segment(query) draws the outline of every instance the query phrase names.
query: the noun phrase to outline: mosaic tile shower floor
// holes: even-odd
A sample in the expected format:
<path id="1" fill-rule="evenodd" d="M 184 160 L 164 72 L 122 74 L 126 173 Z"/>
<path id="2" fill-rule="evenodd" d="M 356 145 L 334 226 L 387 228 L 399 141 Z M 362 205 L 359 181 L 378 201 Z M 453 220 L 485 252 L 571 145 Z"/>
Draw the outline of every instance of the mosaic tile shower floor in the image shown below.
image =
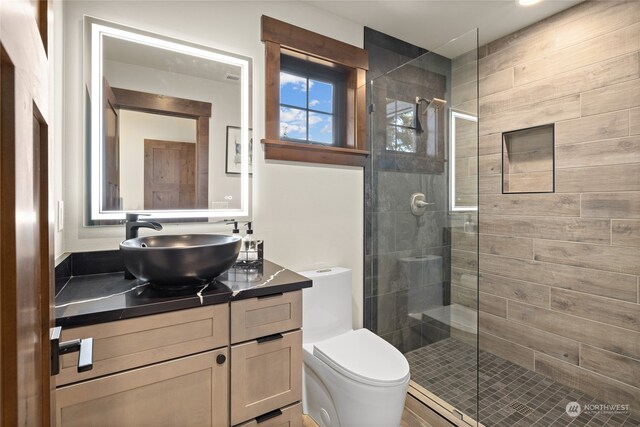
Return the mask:
<path id="1" fill-rule="evenodd" d="M 477 419 L 487 427 L 523 427 L 534 426 L 538 427 L 561 426 L 583 427 L 610 426 L 640 426 L 640 416 L 623 414 L 594 414 L 582 413 L 573 419 L 564 411 L 568 402 L 577 402 L 581 405 L 604 403 L 580 391 L 570 388 L 534 372 L 489 353 L 481 351 L 477 357 L 475 348 L 453 338 L 448 338 L 405 354 L 410 364 L 412 380 L 463 412 Z M 480 413 L 476 418 L 476 367 L 479 360 L 478 374 L 480 397 L 479 407 Z"/>

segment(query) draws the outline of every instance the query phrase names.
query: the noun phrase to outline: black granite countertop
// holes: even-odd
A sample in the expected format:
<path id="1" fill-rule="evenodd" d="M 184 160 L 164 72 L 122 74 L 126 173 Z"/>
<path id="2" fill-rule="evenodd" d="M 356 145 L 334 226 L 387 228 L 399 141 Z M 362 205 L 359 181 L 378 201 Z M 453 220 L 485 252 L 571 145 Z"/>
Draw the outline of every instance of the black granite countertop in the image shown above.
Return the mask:
<path id="1" fill-rule="evenodd" d="M 311 286 L 311 280 L 276 264 L 265 260 L 261 265 L 250 267 L 234 267 L 210 283 L 180 290 L 172 290 L 160 289 L 149 283 L 138 280 L 125 280 L 122 272 L 75 276 L 71 277 L 55 297 L 56 326 L 75 327 L 208 305 L 225 303 L 229 301 L 297 290 Z"/>

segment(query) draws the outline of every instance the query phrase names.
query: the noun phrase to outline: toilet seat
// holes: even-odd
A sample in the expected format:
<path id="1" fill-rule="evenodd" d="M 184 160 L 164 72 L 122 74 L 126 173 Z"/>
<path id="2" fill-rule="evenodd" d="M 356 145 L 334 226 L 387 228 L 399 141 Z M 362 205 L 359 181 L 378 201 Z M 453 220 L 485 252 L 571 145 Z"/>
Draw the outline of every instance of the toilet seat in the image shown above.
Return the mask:
<path id="1" fill-rule="evenodd" d="M 410 374 L 407 360 L 397 349 L 387 342 L 367 329 L 359 329 L 350 331 L 335 337 L 313 344 L 313 355 L 343 375 L 353 380 L 361 383 L 380 387 L 391 386 L 396 386 L 407 382 Z"/>

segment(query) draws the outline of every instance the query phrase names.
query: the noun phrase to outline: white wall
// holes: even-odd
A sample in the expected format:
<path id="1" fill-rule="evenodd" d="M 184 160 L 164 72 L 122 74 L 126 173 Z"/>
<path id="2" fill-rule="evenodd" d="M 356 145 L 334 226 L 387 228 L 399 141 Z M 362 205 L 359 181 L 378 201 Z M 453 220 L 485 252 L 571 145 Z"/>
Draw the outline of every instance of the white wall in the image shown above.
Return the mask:
<path id="1" fill-rule="evenodd" d="M 253 104 L 254 108 L 254 139 L 259 140 L 263 135 L 264 113 L 264 47 L 260 40 L 260 15 L 265 14 L 360 47 L 363 43 L 363 26 L 300 2 L 243 1 L 165 2 L 72 1 L 64 3 L 64 53 L 56 58 L 65 60 L 64 73 L 58 77 L 64 91 L 63 144 L 64 156 L 57 174 L 62 174 L 63 187 L 62 196 L 66 205 L 66 216 L 62 247 L 55 246 L 57 251 L 84 251 L 114 249 L 125 234 L 122 226 L 88 228 L 83 226 L 82 212 L 85 202 L 85 144 L 83 135 L 82 49 L 82 18 L 85 14 L 254 58 Z M 254 144 L 253 214 L 256 236 L 265 240 L 267 258 L 296 271 L 339 265 L 353 269 L 354 326 L 362 325 L 363 241 L 363 174 L 361 168 L 339 167 L 297 163 L 265 161 L 261 145 Z M 165 227 L 168 233 L 204 231 L 211 232 L 228 230 L 218 225 L 173 225 Z"/>

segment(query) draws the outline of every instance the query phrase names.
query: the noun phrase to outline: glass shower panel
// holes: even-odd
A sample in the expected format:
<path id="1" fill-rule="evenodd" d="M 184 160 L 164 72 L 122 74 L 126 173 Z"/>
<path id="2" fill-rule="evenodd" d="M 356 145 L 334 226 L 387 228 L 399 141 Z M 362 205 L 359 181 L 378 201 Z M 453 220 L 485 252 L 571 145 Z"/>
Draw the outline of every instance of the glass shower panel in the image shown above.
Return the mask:
<path id="1" fill-rule="evenodd" d="M 478 352 L 478 178 L 478 121 L 477 31 L 473 30 L 436 50 L 425 54 L 369 82 L 367 86 L 367 95 L 371 105 L 369 118 L 370 160 L 366 167 L 365 224 L 365 325 L 404 353 L 410 364 L 412 379 L 410 393 L 418 399 L 472 425 L 477 418 Z"/>

